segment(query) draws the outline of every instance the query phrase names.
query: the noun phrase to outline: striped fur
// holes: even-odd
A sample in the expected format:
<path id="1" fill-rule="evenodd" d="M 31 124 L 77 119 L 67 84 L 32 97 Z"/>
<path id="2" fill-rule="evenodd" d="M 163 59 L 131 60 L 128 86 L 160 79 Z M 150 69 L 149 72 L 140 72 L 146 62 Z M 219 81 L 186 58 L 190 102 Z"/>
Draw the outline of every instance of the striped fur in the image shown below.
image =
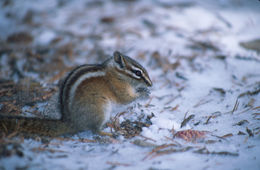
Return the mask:
<path id="1" fill-rule="evenodd" d="M 125 66 L 124 68 L 117 66 L 116 69 L 127 74 L 133 78 L 138 79 L 143 79 L 147 86 L 152 86 L 152 81 L 151 81 L 147 71 L 146 70 L 143 66 L 136 61 L 129 57 L 122 54 L 118 52 L 115 52 L 114 55 L 119 55 L 121 56 Z M 136 71 L 137 70 L 141 72 L 141 76 L 140 77 L 136 75 L 135 75 L 134 71 Z"/>
<path id="2" fill-rule="evenodd" d="M 153 85 L 146 70 L 136 61 L 118 52 L 114 52 L 114 56 L 105 61 L 103 64 L 93 65 L 82 65 L 72 70 L 61 83 L 59 97 L 59 107 L 62 116 L 60 120 L 40 119 L 36 118 L 10 117 L 0 116 L 0 125 L 4 131 L 11 131 L 26 132 L 49 136 L 56 136 L 68 133 L 74 133 L 85 130 L 90 129 L 95 132 L 99 131 L 102 125 L 109 119 L 113 104 L 127 104 L 142 96 L 145 96 L 149 93 L 147 88 Z"/>
<path id="3" fill-rule="evenodd" d="M 73 97 L 77 86 L 85 79 L 93 77 L 98 72 L 100 72 L 100 76 L 103 72 L 104 74 L 104 66 L 102 65 L 81 65 L 76 68 L 69 73 L 63 82 L 60 88 L 59 101 L 60 111 L 62 114 L 62 119 L 66 120 L 69 119 L 70 119 L 70 113 L 68 113 L 70 103 L 69 105 L 69 103 Z"/>

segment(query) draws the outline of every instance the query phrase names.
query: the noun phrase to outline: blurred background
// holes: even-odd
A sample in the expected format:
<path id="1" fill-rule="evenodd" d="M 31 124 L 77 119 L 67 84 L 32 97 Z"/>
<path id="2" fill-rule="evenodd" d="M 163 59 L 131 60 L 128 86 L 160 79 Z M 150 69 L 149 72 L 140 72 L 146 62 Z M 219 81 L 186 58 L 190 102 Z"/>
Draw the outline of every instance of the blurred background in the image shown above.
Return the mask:
<path id="1" fill-rule="evenodd" d="M 12 90 L 4 90 L 0 95 L 0 109 L 4 113 L 13 112 L 18 113 L 24 104 L 31 104 L 35 101 L 48 99 L 53 92 L 57 91 L 57 83 L 64 74 L 75 66 L 87 63 L 101 63 L 116 50 L 120 51 L 144 63 L 152 69 L 161 67 L 164 72 L 175 69 L 178 65 L 178 58 L 192 58 L 208 55 L 214 56 L 233 55 L 242 55 L 249 50 L 255 56 L 259 50 L 259 37 L 260 19 L 259 15 L 260 3 L 256 0 L 249 1 L 237 0 L 208 0 L 204 1 L 188 0 L 151 0 L 147 1 L 135 0 L 78 0 L 74 1 L 62 0 L 26 0 L 22 1 L 10 0 L 5 0 L 0 3 L 1 7 L 0 14 L 0 85 L 1 89 L 9 85 Z M 14 100 L 20 104 L 14 103 L 6 105 L 6 101 Z M 8 107 L 14 105 L 13 109 Z M 16 94 L 16 98 L 11 94 Z M 5 99 L 9 95 L 10 99 Z M 24 84 L 28 87 L 23 88 Z M 30 98 L 35 95 L 34 99 Z"/>
<path id="2" fill-rule="evenodd" d="M 58 91 L 59 80 L 74 67 L 82 64 L 101 63 L 113 54 L 117 50 L 135 59 L 144 65 L 151 77 L 154 84 L 150 101 L 133 106 L 131 113 L 120 120 L 120 128 L 124 128 L 123 136 L 131 141 L 124 141 L 120 144 L 107 147 L 98 147 L 94 145 L 76 145 L 72 143 L 63 143 L 70 148 L 65 157 L 72 158 L 68 162 L 70 168 L 81 167 L 78 162 L 89 163 L 86 167 L 96 169 L 129 167 L 144 168 L 172 168 L 183 169 L 188 168 L 186 159 L 193 162 L 194 168 L 209 169 L 219 166 L 227 169 L 244 167 L 250 169 L 259 168 L 259 139 L 260 129 L 259 125 L 260 55 L 260 1 L 255 0 L 110 0 L 2 0 L 0 4 L 0 113 L 6 115 L 19 115 L 45 117 L 44 110 L 51 109 L 48 113 L 55 114 L 55 107 L 49 106 L 49 101 Z M 143 154 L 152 151 L 146 148 L 135 148 L 132 144 L 138 134 L 145 141 L 153 142 L 154 146 L 171 143 L 175 132 L 183 127 L 187 129 L 206 130 L 223 137 L 202 142 L 195 146 L 188 146 L 187 141 L 181 141 L 176 145 L 178 152 L 186 152 L 187 147 L 195 149 L 200 148 L 197 153 L 209 155 L 224 154 L 218 150 L 225 150 L 224 155 L 231 155 L 230 160 L 222 157 L 197 157 L 193 152 L 176 158 L 173 154 L 165 160 L 160 157 L 143 162 Z M 61 168 L 66 161 L 60 163 L 44 152 L 39 159 L 33 160 L 35 152 L 22 149 L 25 153 L 24 161 L 15 161 L 11 159 L 2 159 L 3 167 L 10 168 L 11 164 L 18 167 L 31 167 L 35 164 L 47 162 L 44 168 L 56 167 Z M 7 153 L 12 156 L 17 154 L 10 149 L 6 152 L 2 152 L 10 143 L 0 146 L 0 158 Z M 21 145 L 25 148 L 40 147 L 43 143 L 37 143 L 32 147 L 29 140 Z M 213 150 L 207 152 L 202 149 L 207 147 L 210 142 L 220 144 L 208 146 Z M 124 161 L 130 164 L 117 164 L 118 158 Z M 132 150 L 123 152 L 125 145 L 130 146 Z M 104 163 L 99 165 L 92 165 L 91 161 Z M 108 154 L 102 157 L 103 150 L 107 150 Z M 97 157 L 88 157 L 87 153 L 93 154 Z M 117 160 L 113 162 L 107 162 L 109 158 Z M 71 150 L 78 149 L 78 155 Z M 240 113 L 232 117 L 236 111 Z M 259 138 L 251 138 L 252 134 Z M 139 119 L 141 112 L 144 116 Z M 240 153 L 239 159 L 232 159 L 237 157 Z M 146 124 L 149 119 L 149 125 Z"/>

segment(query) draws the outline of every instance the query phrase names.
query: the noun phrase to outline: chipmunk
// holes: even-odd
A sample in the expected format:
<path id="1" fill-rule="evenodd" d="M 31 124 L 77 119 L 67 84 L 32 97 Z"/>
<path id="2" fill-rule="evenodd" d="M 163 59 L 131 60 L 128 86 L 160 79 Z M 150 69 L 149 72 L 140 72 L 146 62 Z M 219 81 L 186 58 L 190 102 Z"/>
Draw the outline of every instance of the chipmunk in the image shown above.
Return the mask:
<path id="1" fill-rule="evenodd" d="M 56 120 L 22 117 L 0 116 L 0 127 L 8 132 L 14 131 L 37 134 L 47 136 L 57 136 L 65 134 L 71 134 L 87 130 L 91 130 L 95 133 L 101 132 L 101 127 L 109 120 L 111 111 L 114 104 L 118 104 L 125 105 L 139 98 L 144 98 L 149 96 L 149 89 L 152 85 L 152 82 L 145 68 L 141 66 L 138 62 L 116 51 L 113 56 L 101 64 L 91 65 L 82 65 L 72 70 L 62 82 L 60 87 L 59 98 L 59 107 L 61 115 L 61 119 Z"/>

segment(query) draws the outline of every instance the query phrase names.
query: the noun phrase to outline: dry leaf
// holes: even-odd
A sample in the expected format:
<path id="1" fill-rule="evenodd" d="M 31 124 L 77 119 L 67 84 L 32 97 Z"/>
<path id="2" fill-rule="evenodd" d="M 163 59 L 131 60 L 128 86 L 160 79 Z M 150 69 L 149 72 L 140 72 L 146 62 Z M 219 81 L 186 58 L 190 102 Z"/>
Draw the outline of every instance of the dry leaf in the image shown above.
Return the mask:
<path id="1" fill-rule="evenodd" d="M 184 139 L 184 140 L 189 142 L 192 141 L 202 138 L 205 138 L 205 135 L 209 132 L 203 131 L 194 130 L 188 129 L 190 130 L 185 130 L 179 131 L 174 134 L 174 137 L 178 137 L 179 138 Z"/>

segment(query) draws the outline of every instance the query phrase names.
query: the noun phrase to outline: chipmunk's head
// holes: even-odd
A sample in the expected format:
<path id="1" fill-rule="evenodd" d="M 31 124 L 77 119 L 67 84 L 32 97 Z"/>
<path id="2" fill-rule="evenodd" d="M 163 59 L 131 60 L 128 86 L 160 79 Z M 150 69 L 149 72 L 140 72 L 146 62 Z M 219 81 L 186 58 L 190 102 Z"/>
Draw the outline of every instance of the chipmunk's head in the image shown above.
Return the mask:
<path id="1" fill-rule="evenodd" d="M 149 95 L 149 91 L 148 87 L 150 87 L 152 86 L 152 82 L 146 70 L 143 66 L 133 59 L 120 53 L 121 52 L 116 51 L 115 53 L 114 51 L 112 62 L 113 62 L 113 66 L 117 72 L 118 78 L 128 83 L 134 90 L 134 94 L 135 92 L 138 96 L 139 97 L 146 97 Z"/>

